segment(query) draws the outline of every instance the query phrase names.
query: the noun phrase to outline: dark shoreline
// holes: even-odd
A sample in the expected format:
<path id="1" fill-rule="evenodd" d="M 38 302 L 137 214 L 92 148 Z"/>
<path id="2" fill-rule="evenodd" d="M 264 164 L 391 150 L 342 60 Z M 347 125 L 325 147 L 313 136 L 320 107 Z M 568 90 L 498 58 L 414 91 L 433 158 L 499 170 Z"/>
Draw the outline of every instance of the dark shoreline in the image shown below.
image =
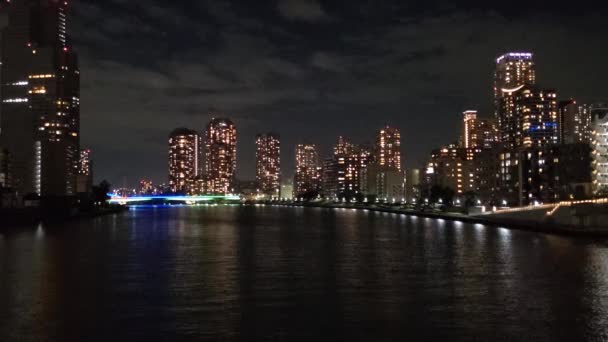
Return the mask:
<path id="1" fill-rule="evenodd" d="M 90 219 L 103 216 L 116 214 L 130 210 L 125 206 L 114 206 L 107 208 L 101 208 L 91 211 L 69 213 L 49 214 L 38 208 L 26 208 L 18 209 L 0 210 L 0 228 L 16 228 L 29 226 L 41 223 L 53 223 L 51 224 L 62 223 L 77 220 Z"/>
<path id="2" fill-rule="evenodd" d="M 526 221 L 495 218 L 489 218 L 478 216 L 470 216 L 462 214 L 438 213 L 423 212 L 398 208 L 387 208 L 367 206 L 327 205 L 309 204 L 280 204 L 284 206 L 318 208 L 327 209 L 350 209 L 399 214 L 434 219 L 441 219 L 451 221 L 457 221 L 474 224 L 481 224 L 497 228 L 501 228 L 549 234 L 582 238 L 599 238 L 603 239 L 608 238 L 608 229 L 596 228 L 581 228 L 573 226 L 555 224 L 551 223 Z"/>
<path id="3" fill-rule="evenodd" d="M 300 204 L 292 203 L 272 204 L 267 204 L 289 207 L 295 207 L 329 209 L 345 209 L 366 210 L 376 212 L 388 213 L 434 219 L 441 219 L 449 221 L 484 225 L 496 228 L 501 228 L 581 238 L 594 238 L 604 239 L 608 238 L 608 229 L 596 228 L 586 228 L 542 222 L 523 221 L 510 219 L 473 216 L 455 213 L 440 213 L 424 212 L 399 208 L 394 208 L 356 205 L 320 204 L 308 203 Z M 117 214 L 129 210 L 129 206 L 115 206 L 89 212 L 82 212 L 69 215 L 44 215 L 41 210 L 33 209 L 23 209 L 15 211 L 0 211 L 2 218 L 0 222 L 0 228 L 20 227 L 29 226 L 43 222 L 53 224 L 85 219 L 90 219 L 102 216 Z"/>

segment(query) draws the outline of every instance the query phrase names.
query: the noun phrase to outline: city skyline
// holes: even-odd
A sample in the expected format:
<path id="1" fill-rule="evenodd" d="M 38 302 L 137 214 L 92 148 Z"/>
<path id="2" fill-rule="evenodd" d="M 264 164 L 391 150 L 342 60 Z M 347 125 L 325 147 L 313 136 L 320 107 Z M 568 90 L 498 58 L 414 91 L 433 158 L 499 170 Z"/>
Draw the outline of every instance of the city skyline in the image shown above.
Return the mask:
<path id="1" fill-rule="evenodd" d="M 470 4 L 460 9 L 446 9 L 444 13 L 421 14 L 427 5 L 416 5 L 421 11 L 417 12 L 391 1 L 373 8 L 355 0 L 347 15 L 328 3 L 311 1 L 309 7 L 291 6 L 289 1 L 269 2 L 254 6 L 234 1 L 169 4 L 154 1 L 145 7 L 128 1 L 101 3 L 85 0 L 69 5 L 73 13 L 70 30 L 81 57 L 83 97 L 82 144 L 94 150 L 96 180 L 106 179 L 120 187 L 125 177 L 129 186 L 143 178 L 166 182 L 166 126 L 195 128 L 200 133 L 213 112 L 232 118 L 239 129 L 239 157 L 239 179 L 253 179 L 255 174 L 255 134 L 272 129 L 283 136 L 281 155 L 283 170 L 293 170 L 294 158 L 291 152 L 297 143 L 307 142 L 316 143 L 322 156 L 328 155 L 337 136 L 346 135 L 355 143 L 374 143 L 366 126 L 379 127 L 389 123 L 402 131 L 404 168 L 424 166 L 429 152 L 439 144 L 457 140 L 462 111 L 478 109 L 480 119 L 493 117 L 492 78 L 495 58 L 507 51 L 534 51 L 541 86 L 557 88 L 559 100 L 574 98 L 579 102 L 590 103 L 601 99 L 601 80 L 607 77 L 598 62 L 601 52 L 576 57 L 581 62 L 574 63 L 558 49 L 555 39 L 567 41 L 574 48 L 594 44 L 607 30 L 592 20 L 594 9 L 584 9 L 574 17 L 559 5 L 544 14 L 548 17 L 533 20 L 534 6 L 520 13 L 513 13 L 497 4 L 488 5 Z M 193 41 L 179 34 L 193 30 L 217 35 L 218 41 L 205 53 L 194 49 Z M 369 18 L 356 33 L 378 40 L 348 41 L 352 24 L 362 17 Z M 552 34 L 559 29 L 549 18 L 565 18 L 580 22 L 556 37 Z M 336 27 L 336 48 L 329 47 L 318 40 L 321 31 Z M 298 36 L 303 41 L 280 53 L 280 34 Z M 89 24 L 118 9 L 122 11 L 103 30 Z M 235 44 L 249 47 L 263 55 L 254 54 L 246 60 L 239 60 Z M 150 52 L 154 42 L 161 41 L 163 35 L 175 38 L 171 46 L 161 45 L 159 53 Z M 489 17 L 520 28 L 514 31 L 486 22 Z M 200 13 L 216 24 L 202 24 L 190 20 Z M 136 25 L 140 39 L 121 34 Z M 482 22 L 490 26 L 487 35 L 473 29 Z M 184 17 L 184 23 L 171 28 L 166 21 Z M 130 90 L 138 87 L 128 79 L 140 79 L 141 91 Z M 168 67 L 159 67 L 157 62 L 167 57 Z M 395 20 L 401 17 L 411 18 L 409 25 Z M 209 44 L 204 37 L 197 36 L 191 39 Z M 162 29 L 150 31 L 152 22 Z M 418 43 L 428 36 L 428 46 Z M 428 116 L 433 115 L 433 127 L 429 126 Z M 377 54 L 386 50 L 388 60 Z M 140 107 L 142 97 L 150 103 Z M 437 20 L 436 26 L 429 26 L 429 20 Z M 535 31 L 533 36 L 525 34 L 526 30 Z M 448 44 L 455 39 L 461 46 Z M 461 30 L 448 30 L 456 24 Z"/>

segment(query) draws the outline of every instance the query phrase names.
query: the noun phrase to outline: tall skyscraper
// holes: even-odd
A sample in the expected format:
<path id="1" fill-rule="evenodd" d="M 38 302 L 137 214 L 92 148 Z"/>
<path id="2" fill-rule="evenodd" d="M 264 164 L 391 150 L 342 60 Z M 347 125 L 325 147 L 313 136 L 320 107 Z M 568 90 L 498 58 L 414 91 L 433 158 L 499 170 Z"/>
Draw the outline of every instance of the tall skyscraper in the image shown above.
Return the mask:
<path id="1" fill-rule="evenodd" d="M 271 199 L 276 199 L 280 198 L 281 187 L 280 176 L 280 138 L 278 134 L 269 133 L 267 134 L 259 134 L 256 138 L 256 180 L 258 188 L 258 192 L 266 198 Z"/>
<path id="2" fill-rule="evenodd" d="M 519 130 L 519 118 L 517 114 L 513 109 L 515 106 L 514 100 L 511 95 L 522 88 L 527 85 L 536 85 L 536 79 L 535 66 L 532 53 L 511 52 L 503 55 L 497 58 L 494 80 L 495 108 L 495 115 L 498 123 L 499 137 L 500 141 L 505 147 L 512 148 L 516 147 L 516 140 Z"/>
<path id="3" fill-rule="evenodd" d="M 321 171 L 322 170 L 318 153 L 315 145 L 307 144 L 298 144 L 296 147 L 296 170 L 294 178 L 294 196 L 296 197 L 316 195 L 321 191 Z"/>
<path id="4" fill-rule="evenodd" d="M 591 114 L 593 122 L 592 141 L 593 171 L 592 176 L 593 188 L 593 192 L 597 195 L 605 196 L 608 195 L 608 105 L 595 104 L 591 108 Z"/>
<path id="5" fill-rule="evenodd" d="M 560 141 L 565 144 L 584 143 L 590 144 L 591 139 L 591 117 L 590 106 L 578 103 L 573 99 L 570 100 L 559 102 L 559 115 Z"/>
<path id="6" fill-rule="evenodd" d="M 214 118 L 209 123 L 206 130 L 205 141 L 205 174 L 207 185 L 207 192 L 214 194 L 228 194 L 235 191 L 236 181 L 235 183 L 237 156 L 237 132 L 235 124 L 231 120 L 224 118 Z"/>
<path id="7" fill-rule="evenodd" d="M 398 129 L 387 126 L 379 131 L 376 143 L 376 161 L 381 169 L 401 171 L 401 152 L 400 148 L 401 144 L 401 136 Z"/>
<path id="8" fill-rule="evenodd" d="M 201 167 L 201 137 L 196 131 L 184 128 L 178 128 L 170 133 L 168 142 L 169 152 L 169 163 L 168 167 L 169 175 L 169 185 L 172 192 L 178 192 L 187 193 L 191 191 L 190 186 L 196 177 L 200 175 Z"/>
<path id="9" fill-rule="evenodd" d="M 477 117 L 477 111 L 470 110 L 463 113 L 463 125 L 461 135 L 461 147 L 466 148 L 483 148 L 488 149 L 494 147 L 498 142 L 498 134 L 496 121 L 492 119 L 482 119 Z"/>
<path id="10" fill-rule="evenodd" d="M 62 196 L 75 194 L 79 155 L 80 98 L 79 91 L 79 73 L 77 57 L 70 44 L 67 32 L 67 18 L 68 2 L 43 0 L 15 0 L 8 7 L 9 23 L 2 33 L 2 70 L 1 75 L 2 97 L 2 115 L 0 123 L 0 144 L 8 149 L 11 156 L 13 171 L 13 186 L 21 194 L 36 193 L 43 196 Z"/>
<path id="11" fill-rule="evenodd" d="M 505 122 L 505 117 L 508 124 L 501 127 L 501 142 L 504 147 L 511 149 L 523 147 L 541 147 L 559 143 L 559 125 L 557 96 L 554 90 L 542 89 L 538 87 L 529 85 L 523 85 L 519 87 L 511 89 L 502 89 L 502 95 L 499 99 L 498 103 L 499 107 L 499 113 L 504 114 L 503 123 Z"/>

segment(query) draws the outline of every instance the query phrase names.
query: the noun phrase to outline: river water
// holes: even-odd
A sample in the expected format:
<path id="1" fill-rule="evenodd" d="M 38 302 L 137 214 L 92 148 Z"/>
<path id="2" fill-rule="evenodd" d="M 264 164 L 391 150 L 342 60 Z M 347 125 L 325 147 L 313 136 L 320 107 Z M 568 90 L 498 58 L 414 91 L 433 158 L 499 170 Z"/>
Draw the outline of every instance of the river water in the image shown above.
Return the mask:
<path id="1" fill-rule="evenodd" d="M 136 207 L 123 214 L 62 224 L 0 231 L 0 341 L 156 341 L 160 340 L 265 341 L 363 340 L 368 341 L 594 341 L 608 340 L 608 243 L 393 214 L 342 209 L 220 206 L 212 207 Z"/>

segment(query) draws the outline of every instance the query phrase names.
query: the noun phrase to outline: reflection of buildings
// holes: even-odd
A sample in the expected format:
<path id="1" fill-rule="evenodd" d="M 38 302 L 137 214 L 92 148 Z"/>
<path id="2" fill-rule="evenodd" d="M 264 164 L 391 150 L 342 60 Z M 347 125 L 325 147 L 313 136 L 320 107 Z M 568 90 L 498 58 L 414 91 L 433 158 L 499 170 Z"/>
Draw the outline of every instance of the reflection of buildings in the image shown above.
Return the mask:
<path id="1" fill-rule="evenodd" d="M 201 138 L 197 132 L 186 128 L 179 128 L 170 133 L 169 140 L 169 182 L 172 192 L 178 192 L 187 193 L 191 191 L 190 186 L 195 178 L 200 175 Z"/>
<path id="2" fill-rule="evenodd" d="M 67 27 L 68 1 L 16 1 L 8 6 L 9 24 L 2 32 L 3 45 L 1 79 L 2 92 L 1 111 L 2 145 L 7 148 L 11 157 L 12 171 L 12 185 L 21 194 L 35 193 L 45 196 L 75 195 L 79 155 L 80 107 L 79 84 L 80 78 L 77 57 L 69 41 Z"/>
<path id="3" fill-rule="evenodd" d="M 608 105 L 594 105 L 591 110 L 591 113 L 593 121 L 592 141 L 593 153 L 593 172 L 592 176 L 593 180 L 593 190 L 595 194 L 604 196 L 608 194 Z"/>
<path id="4" fill-rule="evenodd" d="M 237 156 L 237 133 L 235 124 L 230 119 L 217 118 L 213 118 L 207 127 L 205 138 L 205 177 L 207 193 L 216 194 L 228 194 L 235 192 L 235 179 Z"/>
<path id="5" fill-rule="evenodd" d="M 256 180 L 259 194 L 269 199 L 276 199 L 280 197 L 280 139 L 278 135 L 270 133 L 268 134 L 261 134 L 256 137 Z"/>
<path id="6" fill-rule="evenodd" d="M 318 153 L 315 145 L 305 144 L 298 144 L 296 147 L 296 172 L 294 178 L 294 197 L 306 196 L 317 196 L 321 188 L 321 167 Z"/>
<path id="7" fill-rule="evenodd" d="M 84 149 L 80 151 L 80 157 L 78 170 L 77 181 L 77 193 L 89 193 L 92 191 L 93 181 L 93 177 L 92 158 L 90 149 Z"/>

